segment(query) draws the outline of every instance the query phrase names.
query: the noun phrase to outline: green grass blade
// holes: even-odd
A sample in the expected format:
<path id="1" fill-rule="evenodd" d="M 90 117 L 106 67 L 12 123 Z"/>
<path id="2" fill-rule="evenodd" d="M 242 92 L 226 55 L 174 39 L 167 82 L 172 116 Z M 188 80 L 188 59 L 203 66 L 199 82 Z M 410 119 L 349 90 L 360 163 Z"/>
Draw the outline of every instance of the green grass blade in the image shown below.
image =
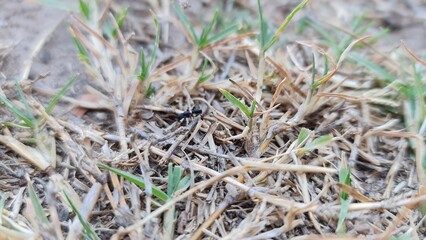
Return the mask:
<path id="1" fill-rule="evenodd" d="M 255 110 L 256 105 L 256 101 L 252 101 L 250 108 L 249 117 L 253 117 Z"/>
<path id="2" fill-rule="evenodd" d="M 84 1 L 86 0 L 79 0 L 79 4 L 80 10 L 82 14 L 86 19 L 87 20 L 91 19 L 90 18 L 90 9 L 89 5 Z"/>
<path id="3" fill-rule="evenodd" d="M 149 69 L 148 71 L 149 67 L 148 64 L 146 62 L 144 50 L 142 47 L 140 55 L 140 60 L 141 70 L 138 76 L 138 79 L 142 81 L 146 80 L 148 75 Z"/>
<path id="4" fill-rule="evenodd" d="M 184 177 L 179 181 L 179 183 L 176 189 L 176 190 L 180 190 L 185 189 L 189 187 L 191 182 L 190 180 L 190 176 L 188 175 Z"/>
<path id="5" fill-rule="evenodd" d="M 223 89 L 219 88 L 219 90 L 231 103 L 237 107 L 249 118 L 250 116 L 250 112 L 247 106 L 242 102 L 234 96 L 229 92 Z"/>
<path id="6" fill-rule="evenodd" d="M 303 22 L 305 25 L 310 27 L 322 36 L 325 40 L 325 41 L 324 45 L 328 46 L 332 48 L 335 50 L 338 48 L 336 38 L 332 33 L 334 33 L 326 29 L 317 23 L 313 21 L 309 18 L 305 17 L 303 20 Z"/>
<path id="7" fill-rule="evenodd" d="M 350 202 L 348 201 L 350 200 L 342 200 L 341 203 L 341 207 L 339 215 L 338 224 L 337 228 L 336 229 L 336 233 L 341 234 L 345 233 L 346 231 L 344 223 L 345 218 L 346 218 L 349 207 Z"/>
<path id="8" fill-rule="evenodd" d="M 315 57 L 313 53 L 312 54 L 312 67 L 311 82 L 311 90 L 313 85 L 314 85 L 316 72 L 316 66 Z"/>
<path id="9" fill-rule="evenodd" d="M 173 167 L 173 164 L 170 163 L 168 167 L 168 186 L 167 193 L 170 198 L 172 198 L 174 193 L 177 191 L 188 187 L 190 183 L 190 179 L 189 176 L 182 177 L 184 171 L 183 170 L 180 166 L 177 166 Z"/>
<path id="10" fill-rule="evenodd" d="M 20 85 L 17 81 L 16 83 L 16 87 L 19 97 L 25 108 L 26 115 L 35 125 L 35 118 L 31 110 L 31 108 Z"/>
<path id="11" fill-rule="evenodd" d="M 202 32 L 199 39 L 199 44 L 198 48 L 201 49 L 207 45 L 208 43 L 207 41 L 208 37 L 212 30 L 217 20 L 218 13 L 217 9 L 214 14 L 213 18 L 210 22 L 207 28 L 203 28 Z"/>
<path id="12" fill-rule="evenodd" d="M 145 97 L 147 98 L 151 98 L 155 92 L 155 87 L 151 84 L 153 83 L 149 83 L 149 84 L 146 91 Z"/>
<path id="13" fill-rule="evenodd" d="M 368 69 L 377 76 L 386 81 L 384 82 L 390 83 L 394 81 L 395 77 L 385 69 L 380 66 L 379 65 L 356 53 L 352 53 L 348 55 L 350 59 L 355 61 L 358 64 L 367 68 Z"/>
<path id="14" fill-rule="evenodd" d="M 160 32 L 157 19 L 153 13 L 152 15 L 153 19 L 155 28 L 156 30 L 156 34 L 153 51 L 152 49 L 148 62 L 146 59 L 145 54 L 143 47 L 141 50 L 140 57 L 140 61 L 141 69 L 139 74 L 138 75 L 138 79 L 142 81 L 147 80 L 151 72 L 151 68 L 155 61 L 157 52 L 159 45 L 160 36 Z"/>
<path id="15" fill-rule="evenodd" d="M 10 109 L 15 116 L 22 120 L 25 124 L 25 126 L 27 126 L 31 128 L 34 128 L 34 123 L 31 119 L 30 117 L 26 116 L 26 114 L 24 113 L 16 106 L 9 100 L 4 96 L 0 94 L 0 100 L 4 105 L 5 103 L 6 107 Z"/>
<path id="16" fill-rule="evenodd" d="M 153 20 L 156 32 L 155 42 L 154 43 L 154 47 L 151 53 L 148 65 L 148 71 L 151 71 L 151 67 L 152 67 L 155 61 L 158 48 L 159 48 L 160 35 L 160 31 L 158 23 L 156 16 L 152 13 Z"/>
<path id="17" fill-rule="evenodd" d="M 73 211 L 77 216 L 84 229 L 84 231 L 85 239 L 98 240 L 100 240 L 93 228 L 82 216 L 73 202 L 66 192 L 64 192 L 64 194 L 71 207 Z"/>
<path id="18" fill-rule="evenodd" d="M 421 79 L 424 79 L 422 72 L 417 70 L 416 65 L 413 65 L 414 86 L 415 103 L 417 110 L 416 108 L 415 114 L 416 128 L 416 133 L 419 130 L 425 117 L 425 109 L 426 111 L 424 96 L 425 98 L 424 91 L 424 84 Z"/>
<path id="19" fill-rule="evenodd" d="M 260 45 L 262 52 L 265 52 L 265 46 L 266 44 L 269 40 L 267 25 L 267 24 L 263 17 L 263 11 L 261 5 L 260 0 L 257 1 L 258 9 L 259 20 L 260 32 L 258 37 Z"/>
<path id="20" fill-rule="evenodd" d="M 275 33 L 273 37 L 269 41 L 266 45 L 264 45 L 263 51 L 266 52 L 279 38 L 279 37 L 283 31 L 287 26 L 296 14 L 298 12 L 306 5 L 309 0 L 304 0 L 295 8 L 292 11 L 286 18 Z"/>
<path id="21" fill-rule="evenodd" d="M 77 75 L 74 75 L 60 90 L 50 101 L 48 105 L 45 110 L 47 114 L 50 114 L 59 101 L 70 89 L 74 83 L 77 78 Z"/>
<path id="22" fill-rule="evenodd" d="M 117 18 L 116 16 L 116 21 L 119 28 L 121 28 L 123 24 L 128 12 L 128 8 L 124 8 L 119 14 Z M 118 31 L 119 30 L 114 27 L 114 28 L 112 32 L 112 36 L 115 38 L 117 35 Z"/>
<path id="23" fill-rule="evenodd" d="M 145 189 L 145 183 L 143 179 L 130 173 L 117 169 L 101 163 L 97 163 L 97 166 L 101 168 L 105 169 L 114 173 L 135 184 L 140 187 L 140 188 Z M 165 193 L 159 188 L 155 186 L 152 186 L 152 194 L 160 199 L 164 202 L 168 201 L 169 199 L 168 195 Z"/>
<path id="24" fill-rule="evenodd" d="M 25 122 L 23 123 L 19 123 L 4 121 L 0 121 L 0 125 L 8 127 L 26 128 L 29 128 Z"/>
<path id="25" fill-rule="evenodd" d="M 349 207 L 350 202 L 349 199 L 349 195 L 341 189 L 341 207 L 339 216 L 338 225 L 336 229 L 336 233 L 340 234 L 345 233 L 346 229 L 345 231 L 344 221 L 346 217 Z M 347 166 L 346 162 L 343 162 L 339 172 L 339 181 L 340 183 L 345 185 L 350 186 L 350 170 Z"/>
<path id="26" fill-rule="evenodd" d="M 206 70 L 208 66 L 209 60 L 206 58 L 204 58 L 203 65 L 201 71 L 201 73 L 198 79 L 198 82 L 201 83 L 202 83 L 210 79 L 213 75 L 211 74 L 206 74 Z"/>
<path id="27" fill-rule="evenodd" d="M 211 44 L 224 39 L 231 34 L 238 31 L 240 27 L 238 24 L 234 24 L 232 25 L 217 33 L 216 33 L 211 37 L 207 40 L 207 45 Z"/>
<path id="28" fill-rule="evenodd" d="M 171 162 L 168 166 L 168 180 L 167 191 L 167 195 L 170 197 L 172 197 L 174 185 L 173 187 L 173 165 Z"/>
<path id="29" fill-rule="evenodd" d="M 324 69 L 323 76 L 327 75 L 327 74 L 329 70 L 329 66 L 327 65 L 329 65 L 328 61 L 329 61 L 326 55 L 324 55 Z"/>
<path id="30" fill-rule="evenodd" d="M 306 128 L 302 128 L 298 136 L 297 141 L 296 148 L 298 148 L 302 147 L 304 143 L 308 140 L 309 136 L 310 136 L 311 130 L 310 130 Z"/>
<path id="31" fill-rule="evenodd" d="M 312 151 L 313 150 L 321 147 L 325 145 L 326 145 L 332 141 L 333 136 L 330 134 L 328 135 L 322 136 L 314 140 L 306 146 L 303 148 L 308 151 Z"/>
<path id="32" fill-rule="evenodd" d="M 89 64 L 90 64 L 89 59 L 89 55 L 86 49 L 80 41 L 74 36 L 73 35 L 72 39 L 77 48 L 78 52 L 79 59 L 82 63 Z"/>
<path id="33" fill-rule="evenodd" d="M 172 169 L 174 169 L 173 173 L 173 177 L 172 182 L 173 190 L 172 194 L 176 191 L 182 176 L 183 172 L 182 168 L 178 166 L 176 166 Z M 172 196 L 170 195 L 169 195 L 170 197 Z"/>
<path id="34" fill-rule="evenodd" d="M 30 200 L 33 207 L 36 215 L 39 221 L 44 225 L 50 224 L 49 223 L 49 221 L 46 215 L 38 197 L 37 196 L 31 183 L 32 182 L 29 182 L 27 187 Z"/>
<path id="35" fill-rule="evenodd" d="M 193 39 L 194 43 L 198 46 L 199 44 L 199 40 L 192 25 L 177 3 L 173 3 L 173 8 L 179 19 L 188 31 Z"/>

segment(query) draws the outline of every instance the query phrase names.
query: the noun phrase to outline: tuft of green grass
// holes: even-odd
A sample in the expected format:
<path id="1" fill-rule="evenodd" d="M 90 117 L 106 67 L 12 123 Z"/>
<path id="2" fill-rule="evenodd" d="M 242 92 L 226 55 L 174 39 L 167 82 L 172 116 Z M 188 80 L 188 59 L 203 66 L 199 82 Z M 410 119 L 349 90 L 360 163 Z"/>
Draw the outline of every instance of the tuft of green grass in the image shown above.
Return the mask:
<path id="1" fill-rule="evenodd" d="M 218 21 L 218 11 L 216 10 L 212 19 L 208 25 L 203 27 L 200 35 L 198 36 L 195 31 L 194 27 L 186 16 L 181 9 L 177 3 L 173 3 L 173 7 L 179 19 L 182 23 L 189 33 L 192 41 L 197 46 L 197 50 L 199 51 L 209 45 L 222 40 L 239 29 L 239 24 L 232 24 L 220 31 L 214 33 L 212 32 L 216 25 Z"/>
<path id="2" fill-rule="evenodd" d="M 368 29 L 372 27 L 372 22 L 366 22 L 363 13 L 351 22 L 353 22 L 349 29 L 349 31 L 354 34 L 351 35 L 338 29 L 329 29 L 306 17 L 302 19 L 299 25 L 299 31 L 303 32 L 308 27 L 316 31 L 322 38 L 319 43 L 330 47 L 334 53 L 335 59 L 339 59 L 345 50 L 357 36 L 361 36 L 365 34 Z M 381 79 L 388 83 L 393 82 L 395 78 L 388 70 L 357 53 L 350 53 L 347 57 L 358 65 L 364 67 L 380 79 Z M 384 28 L 383 30 L 369 39 L 368 43 L 376 41 L 385 35 L 388 30 Z"/>
<path id="3" fill-rule="evenodd" d="M 178 4 L 174 2 L 173 8 L 179 19 L 184 26 L 188 33 L 194 46 L 194 49 L 191 58 L 191 63 L 188 69 L 187 74 L 192 73 L 198 60 L 199 56 L 201 50 L 208 46 L 224 39 L 231 34 L 235 32 L 239 29 L 239 24 L 233 24 L 223 29 L 216 32 L 213 31 L 218 21 L 218 13 L 216 9 L 213 18 L 208 25 L 203 27 L 200 35 L 197 35 L 194 27 L 186 16 L 183 12 Z"/>
<path id="4" fill-rule="evenodd" d="M 40 123 L 41 118 L 36 119 L 32 112 L 28 102 L 23 92 L 21 87 L 17 81 L 16 83 L 16 87 L 21 103 L 24 107 L 24 109 L 22 109 L 16 105 L 11 102 L 6 96 L 0 94 L 0 102 L 4 104 L 16 117 L 22 121 L 17 123 L 5 122 L 1 122 L 2 125 L 21 127 L 27 127 L 32 129 L 36 129 Z M 73 84 L 77 78 L 76 74 L 55 94 L 49 102 L 45 110 L 49 115 L 60 100 L 70 89 Z"/>
<path id="5" fill-rule="evenodd" d="M 0 100 L 14 115 L 22 121 L 22 122 L 15 124 L 18 126 L 33 128 L 35 127 L 34 115 L 33 117 L 32 113 L 24 112 L 17 106 L 10 101 L 6 96 L 0 94 Z"/>
<path id="6" fill-rule="evenodd" d="M 190 186 L 190 177 L 189 175 L 185 176 L 183 176 L 184 170 L 179 166 L 172 167 L 174 165 L 170 163 L 168 166 L 168 181 L 167 194 L 170 199 L 174 197 L 173 195 L 178 191 L 185 189 Z"/>
<path id="7" fill-rule="evenodd" d="M 160 199 L 164 203 L 172 200 L 176 192 L 183 190 L 189 187 L 190 183 L 190 176 L 183 176 L 184 170 L 179 166 L 172 167 L 174 166 L 171 162 L 168 167 L 167 193 L 163 192 L 161 189 L 153 185 L 152 190 L 153 195 Z M 133 183 L 143 189 L 145 189 L 145 183 L 143 179 L 130 173 L 111 167 L 101 163 L 97 163 L 98 167 L 105 169 L 116 174 Z M 174 231 L 174 226 L 176 219 L 176 215 L 175 208 L 173 205 L 164 215 L 164 233 L 167 239 L 173 239 Z"/>

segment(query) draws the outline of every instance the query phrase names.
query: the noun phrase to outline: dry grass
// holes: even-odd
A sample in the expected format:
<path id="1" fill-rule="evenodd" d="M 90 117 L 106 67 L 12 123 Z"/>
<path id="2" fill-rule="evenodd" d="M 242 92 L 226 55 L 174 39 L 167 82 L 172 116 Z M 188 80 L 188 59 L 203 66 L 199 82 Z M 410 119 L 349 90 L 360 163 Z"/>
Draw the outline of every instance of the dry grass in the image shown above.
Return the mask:
<path id="1" fill-rule="evenodd" d="M 160 20 L 161 36 L 169 39 L 163 39 L 146 79 L 140 80 L 140 52 L 134 49 L 140 39 L 151 44 L 145 58 L 154 48 L 155 29 L 141 37 L 126 30 L 118 31 L 115 39 L 104 35 L 101 23 L 108 21 L 116 29 L 119 23 L 110 11 L 120 12 L 118 6 L 105 0 L 89 18 L 72 13 L 70 32 L 86 51 L 82 59 L 91 84 L 82 96 L 61 98 L 72 104 L 74 116 L 61 117 L 50 113 L 37 98 L 37 94 L 54 95 L 56 91 L 32 87 L 27 79 L 31 66 L 27 65 L 20 83 L 25 97 L 12 101 L 18 109 L 30 109 L 34 126 L 18 127 L 12 115 L 4 118 L 0 138 L 2 159 L 0 163 L 2 199 L 1 204 L 0 239 L 76 239 L 82 237 L 108 239 L 357 239 L 421 239 L 425 237 L 424 217 L 420 210 L 426 203 L 426 180 L 424 168 L 424 91 L 414 97 L 402 93 L 424 86 L 424 60 L 403 43 L 403 47 L 388 54 L 381 53 L 364 33 L 349 32 L 347 44 L 340 46 L 339 53 L 319 40 L 321 35 L 310 33 L 297 37 L 298 41 L 282 41 L 259 62 L 262 54 L 254 38 L 256 32 L 232 34 L 224 39 L 199 48 L 188 44 L 184 36 L 190 39 L 191 35 L 178 19 L 162 15 L 170 12 L 170 1 L 147 3 Z M 170 178 L 169 162 L 182 167 L 187 186 L 169 192 L 167 186 L 181 181 Z M 255 106 L 253 114 L 245 114 L 217 90 L 225 89 L 250 108 L 250 102 Z M 105 170 L 99 162 L 137 176 L 142 185 L 136 185 L 119 174 Z M 369 69 L 355 61 L 352 52 L 358 52 L 377 65 Z M 235 12 L 247 9 L 256 12 L 255 5 L 236 0 Z M 14 84 L 4 84 L 1 94 L 11 100 L 14 95 Z M 370 70 L 379 65 L 395 78 L 391 81 Z M 202 114 L 187 114 L 194 106 L 202 110 Z M 151 83 L 155 90 L 149 99 L 145 97 Z M 42 39 L 33 51 L 35 56 L 44 44 Z M 174 49 L 169 45 L 170 41 L 186 48 Z M 1 48 L 0 63 L 9 50 Z M 417 72 L 404 68 L 418 63 Z M 101 112 L 107 117 L 97 118 L 92 112 Z M 167 193 L 164 200 L 158 197 L 161 190 Z M 210 74 L 208 81 L 200 82 L 200 78 Z M 258 86 L 259 72 L 262 77 L 262 86 Z M 142 19 L 153 27 L 152 19 Z M 138 23 L 130 14 L 128 21 Z M 336 234 L 340 218 L 343 224 Z M 350 177 L 341 179 L 346 170 Z"/>

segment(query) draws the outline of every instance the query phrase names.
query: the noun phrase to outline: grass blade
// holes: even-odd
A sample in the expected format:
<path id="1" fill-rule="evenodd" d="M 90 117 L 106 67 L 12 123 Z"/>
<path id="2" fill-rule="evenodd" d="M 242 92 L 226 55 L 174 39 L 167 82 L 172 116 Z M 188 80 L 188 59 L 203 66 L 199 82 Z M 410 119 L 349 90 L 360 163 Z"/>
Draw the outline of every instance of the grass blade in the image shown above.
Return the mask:
<path id="1" fill-rule="evenodd" d="M 349 56 L 351 60 L 353 60 L 358 63 L 358 64 L 367 68 L 368 69 L 377 76 L 389 83 L 393 82 L 395 79 L 395 77 L 385 69 L 373 62 L 360 55 L 355 53 L 351 53 Z"/>
<path id="2" fill-rule="evenodd" d="M 309 137 L 310 136 L 311 130 L 310 130 L 306 128 L 302 128 L 298 136 L 296 147 L 297 148 L 303 147 L 304 142 L 305 144 Z"/>
<path id="3" fill-rule="evenodd" d="M 250 107 L 249 117 L 253 117 L 255 110 L 256 105 L 256 101 L 253 100 Z"/>
<path id="4" fill-rule="evenodd" d="M 48 105 L 45 110 L 47 114 L 50 114 L 59 101 L 70 89 L 73 84 L 77 78 L 77 75 L 74 75 L 60 90 L 50 101 Z"/>
<path id="5" fill-rule="evenodd" d="M 240 26 L 238 24 L 234 24 L 217 33 L 216 33 L 211 37 L 207 40 L 207 45 L 208 45 L 221 40 L 225 38 L 231 34 L 239 30 Z"/>
<path id="6" fill-rule="evenodd" d="M 260 45 L 261 48 L 264 53 L 265 51 L 265 46 L 266 44 L 269 40 L 269 36 L 267 26 L 267 24 L 263 17 L 263 13 L 261 5 L 260 0 L 257 1 L 258 6 L 259 24 L 260 28 L 260 32 L 258 37 Z"/>
<path id="7" fill-rule="evenodd" d="M 116 21 L 119 28 L 121 28 L 126 17 L 128 12 L 128 8 L 124 8 L 116 18 Z M 117 36 L 118 30 L 119 29 L 114 28 L 114 30 L 112 32 L 112 36 L 115 37 Z"/>
<path id="8" fill-rule="evenodd" d="M 190 181 L 190 176 L 188 175 L 186 176 L 181 179 L 180 180 L 178 185 L 176 189 L 177 191 L 180 190 L 185 189 L 189 187 L 191 182 Z"/>
<path id="9" fill-rule="evenodd" d="M 156 17 L 154 13 L 152 12 L 151 12 L 154 23 L 154 24 L 156 31 L 156 35 L 154 45 L 154 47 L 151 53 L 148 68 L 149 66 L 148 70 L 151 71 L 151 69 L 150 69 L 154 63 L 156 57 L 157 51 L 159 47 L 160 36 L 160 32 L 158 22 Z"/>
<path id="10" fill-rule="evenodd" d="M 229 92 L 223 89 L 219 88 L 219 90 L 231 103 L 237 107 L 249 118 L 250 116 L 250 112 L 247 106 L 242 102 L 234 96 Z"/>
<path id="11" fill-rule="evenodd" d="M 208 44 L 207 40 L 208 36 L 213 28 L 217 20 L 217 18 L 218 14 L 217 9 L 214 14 L 213 18 L 210 22 L 207 28 L 203 28 L 202 32 L 200 36 L 199 41 L 198 48 L 201 49 L 207 45 Z"/>
<path id="12" fill-rule="evenodd" d="M 89 5 L 84 1 L 86 0 L 79 0 L 79 4 L 80 10 L 82 14 L 86 19 L 87 20 L 91 19 L 90 18 L 90 9 Z"/>
<path id="13" fill-rule="evenodd" d="M 349 207 L 350 202 L 349 199 L 349 195 L 341 189 L 341 207 L 339 216 L 338 225 L 336 229 L 336 233 L 340 234 L 345 233 L 346 229 L 345 231 L 344 221 L 346 217 Z M 348 166 L 347 165 L 346 161 L 342 161 L 342 166 L 339 172 L 339 182 L 345 185 L 350 186 L 350 170 Z"/>
<path id="14" fill-rule="evenodd" d="M 173 178 L 173 168 L 171 162 L 168 166 L 168 181 L 167 190 L 167 194 L 169 197 L 172 196 L 174 188 L 173 183 L 174 183 Z"/>
<path id="15" fill-rule="evenodd" d="M 89 64 L 90 64 L 89 59 L 89 55 L 87 51 L 87 50 L 76 36 L 72 36 L 72 39 L 77 48 L 78 52 L 78 55 L 79 59 L 82 63 Z"/>
<path id="16" fill-rule="evenodd" d="M 66 192 L 64 192 L 64 194 L 71 207 L 73 211 L 77 216 L 84 229 L 84 239 L 99 240 L 101 240 L 100 239 L 95 232 L 92 226 L 83 218 L 81 214 L 78 210 L 73 202 Z"/>
<path id="17" fill-rule="evenodd" d="M 179 19 L 191 35 L 192 39 L 196 45 L 199 45 L 199 40 L 192 25 L 177 3 L 173 3 L 173 8 Z"/>
<path id="18" fill-rule="evenodd" d="M 309 0 L 304 0 L 295 8 L 292 11 L 286 18 L 275 33 L 273 37 L 269 41 L 266 45 L 264 45 L 263 51 L 265 52 L 278 40 L 280 35 L 290 22 L 296 14 L 298 12 L 306 5 Z M 258 0 L 258 4 L 259 4 L 259 0 Z"/>
<path id="19" fill-rule="evenodd" d="M 140 188 L 145 189 L 145 183 L 143 179 L 127 172 L 117 169 L 101 163 L 97 163 L 97 166 L 117 174 L 118 175 L 135 184 L 140 187 Z M 152 186 L 152 191 L 153 195 L 165 202 L 169 199 L 168 195 L 161 190 L 161 189 L 155 186 Z"/>
<path id="20" fill-rule="evenodd" d="M 29 182 L 27 187 L 28 189 L 28 194 L 31 201 L 31 203 L 34 209 L 34 211 L 39 221 L 44 225 L 50 224 L 49 223 L 49 221 L 46 215 L 38 197 L 37 196 L 31 183 L 32 182 Z"/>
<path id="21" fill-rule="evenodd" d="M 148 76 L 149 68 L 148 64 L 146 63 L 144 50 L 142 47 L 140 55 L 140 60 L 141 70 L 138 76 L 138 79 L 142 81 L 146 80 Z"/>
<path id="22" fill-rule="evenodd" d="M 330 134 L 328 135 L 322 136 L 314 140 L 306 146 L 303 148 L 308 151 L 312 151 L 313 150 L 321 147 L 325 145 L 326 145 L 332 141 L 333 136 Z"/>
<path id="23" fill-rule="evenodd" d="M 206 70 L 208 66 L 209 61 L 206 57 L 203 62 L 203 66 L 202 66 L 200 75 L 197 82 L 202 83 L 209 80 L 213 75 L 212 73 L 206 74 Z"/>
<path id="24" fill-rule="evenodd" d="M 35 125 L 35 118 L 31 110 L 31 108 L 20 85 L 17 81 L 16 83 L 16 87 L 19 97 L 25 108 L 26 115 Z"/>

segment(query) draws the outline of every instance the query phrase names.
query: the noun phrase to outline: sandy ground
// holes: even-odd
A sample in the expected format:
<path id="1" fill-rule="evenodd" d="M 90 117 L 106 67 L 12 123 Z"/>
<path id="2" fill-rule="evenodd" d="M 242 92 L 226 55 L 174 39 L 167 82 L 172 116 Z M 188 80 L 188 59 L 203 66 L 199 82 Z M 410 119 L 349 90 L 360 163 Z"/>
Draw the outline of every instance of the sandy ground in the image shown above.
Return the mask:
<path id="1" fill-rule="evenodd" d="M 49 74 L 42 82 L 53 88 L 58 88 L 74 74 L 83 72 L 76 56 L 75 48 L 71 40 L 68 28 L 69 18 L 69 12 L 60 9 L 43 6 L 30 1 L 21 0 L 11 1 L 2 0 L 0 14 L 0 47 L 12 47 L 1 68 L 2 80 L 19 80 L 25 66 L 30 63 L 31 57 L 38 44 L 42 43 L 41 49 L 36 52 L 29 75 L 30 79 L 34 79 L 41 75 Z M 321 20 L 341 26 L 348 24 L 354 14 L 365 13 L 370 19 L 377 20 L 385 27 L 389 27 L 391 31 L 389 35 L 383 39 L 384 48 L 392 49 L 400 44 L 400 40 L 405 40 L 410 47 L 421 54 L 426 52 L 424 45 L 424 39 L 426 39 L 426 1 L 352 1 L 349 5 L 348 1 L 334 1 L 318 0 L 312 2 L 308 14 Z M 269 1 L 272 3 L 265 6 L 265 12 L 270 12 L 277 25 L 281 20 L 283 15 L 287 13 L 289 8 L 285 2 Z M 140 9 L 140 4 L 127 1 L 121 2 L 116 3 L 133 8 Z M 198 9 L 203 7 L 198 3 L 190 1 L 191 5 L 190 11 L 197 12 Z M 136 15 L 140 11 L 129 11 Z M 139 16 L 130 16 L 134 19 Z M 142 27 L 137 26 L 136 31 Z M 256 4 L 252 0 L 251 5 Z M 203 11 L 208 10 L 204 7 Z M 132 25 L 140 24 L 137 22 Z"/>

